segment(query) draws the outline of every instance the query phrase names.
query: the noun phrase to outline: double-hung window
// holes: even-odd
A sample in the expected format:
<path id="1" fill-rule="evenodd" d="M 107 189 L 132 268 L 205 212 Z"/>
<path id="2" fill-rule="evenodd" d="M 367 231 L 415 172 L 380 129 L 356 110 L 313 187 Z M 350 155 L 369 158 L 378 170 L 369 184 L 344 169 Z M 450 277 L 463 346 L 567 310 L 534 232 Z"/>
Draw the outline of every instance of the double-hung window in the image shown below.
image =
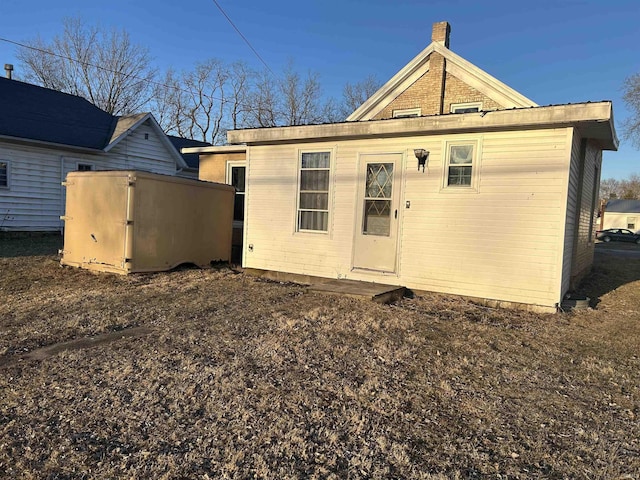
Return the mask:
<path id="1" fill-rule="evenodd" d="M 297 213 L 297 231 L 306 231 L 327 232 L 329 223 L 329 197 L 331 152 L 302 152 L 300 156 L 299 173 L 299 189 Z"/>
<path id="2" fill-rule="evenodd" d="M 0 188 L 8 188 L 9 186 L 9 165 L 8 161 L 0 160 Z"/>
<path id="3" fill-rule="evenodd" d="M 462 141 L 446 143 L 445 155 L 444 188 L 459 191 L 477 191 L 477 176 L 479 150 L 477 141 Z"/>
<path id="4" fill-rule="evenodd" d="M 236 190 L 234 200 L 234 216 L 233 218 L 234 222 L 238 222 L 242 223 L 244 219 L 245 191 L 245 181 L 246 167 L 243 165 L 233 164 L 229 164 L 228 169 L 228 183 L 235 187 Z"/>

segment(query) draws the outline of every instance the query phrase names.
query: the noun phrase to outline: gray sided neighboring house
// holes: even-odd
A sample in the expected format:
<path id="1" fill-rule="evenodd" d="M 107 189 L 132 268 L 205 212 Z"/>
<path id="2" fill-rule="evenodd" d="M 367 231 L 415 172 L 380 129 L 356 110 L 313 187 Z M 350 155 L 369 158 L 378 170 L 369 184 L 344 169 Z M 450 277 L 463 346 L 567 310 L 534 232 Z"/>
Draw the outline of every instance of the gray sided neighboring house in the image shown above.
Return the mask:
<path id="1" fill-rule="evenodd" d="M 149 112 L 117 117 L 101 110 L 83 98 L 11 79 L 0 78 L 0 202 L 0 231 L 56 231 L 62 228 L 60 217 L 64 212 L 65 193 L 62 184 L 69 172 L 79 170 L 142 170 L 161 174 L 193 176 L 193 172 L 172 141 L 163 131 Z"/>

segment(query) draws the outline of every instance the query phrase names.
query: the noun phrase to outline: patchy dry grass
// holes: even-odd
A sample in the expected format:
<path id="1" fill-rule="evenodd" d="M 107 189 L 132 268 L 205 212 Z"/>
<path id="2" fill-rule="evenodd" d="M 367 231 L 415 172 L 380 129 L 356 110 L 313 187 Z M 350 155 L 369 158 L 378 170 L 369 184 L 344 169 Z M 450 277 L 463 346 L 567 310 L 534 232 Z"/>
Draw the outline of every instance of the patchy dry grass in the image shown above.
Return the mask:
<path id="1" fill-rule="evenodd" d="M 599 298 L 598 309 L 569 314 L 543 315 L 485 308 L 454 297 L 431 295 L 388 305 L 304 293 L 303 287 L 259 280 L 228 270 L 180 270 L 169 273 L 122 277 L 60 267 L 54 253 L 32 257 L 16 240 L 0 240 L 0 474 L 12 478 L 385 478 L 637 478 L 640 474 L 640 267 L 627 259 L 600 254 L 597 269 L 584 289 Z M 150 334 L 60 353 L 40 361 L 22 358 L 27 352 L 58 343 L 121 330 L 130 327 L 149 327 Z"/>

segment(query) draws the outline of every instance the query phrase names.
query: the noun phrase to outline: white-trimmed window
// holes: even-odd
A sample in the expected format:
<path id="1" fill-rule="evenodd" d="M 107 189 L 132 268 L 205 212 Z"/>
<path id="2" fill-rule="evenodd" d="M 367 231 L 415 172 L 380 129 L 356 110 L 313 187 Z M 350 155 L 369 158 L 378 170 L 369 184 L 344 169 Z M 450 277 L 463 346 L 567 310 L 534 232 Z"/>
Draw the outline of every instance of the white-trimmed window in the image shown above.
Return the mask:
<path id="1" fill-rule="evenodd" d="M 637 221 L 637 217 L 627 217 L 627 228 L 634 231 L 636 230 Z"/>
<path id="2" fill-rule="evenodd" d="M 231 185 L 235 187 L 234 208 L 234 217 L 233 215 L 234 224 L 242 224 L 244 221 L 245 193 L 245 185 L 246 167 L 244 162 L 227 162 L 227 184 Z"/>
<path id="3" fill-rule="evenodd" d="M 446 142 L 445 156 L 444 182 L 443 184 L 446 189 L 459 190 L 476 191 L 477 187 L 477 175 L 479 151 L 478 145 L 478 141 L 469 140 L 467 141 Z"/>
<path id="4" fill-rule="evenodd" d="M 463 103 L 451 104 L 450 109 L 451 113 L 469 113 L 478 112 L 482 110 L 482 102 L 471 102 L 469 103 Z"/>
<path id="5" fill-rule="evenodd" d="M 421 108 L 411 108 L 409 109 L 403 109 L 393 110 L 392 114 L 393 118 L 402 118 L 417 117 L 421 115 Z"/>
<path id="6" fill-rule="evenodd" d="M 298 195 L 297 220 L 297 231 L 327 232 L 329 223 L 329 197 L 331 152 L 327 151 L 319 152 L 300 152 Z"/>
<path id="7" fill-rule="evenodd" d="M 4 160 L 0 160 L 0 188 L 9 188 L 10 182 L 10 165 L 8 161 Z"/>
<path id="8" fill-rule="evenodd" d="M 77 163 L 77 171 L 92 171 L 94 170 L 94 166 L 93 164 L 85 163 Z"/>

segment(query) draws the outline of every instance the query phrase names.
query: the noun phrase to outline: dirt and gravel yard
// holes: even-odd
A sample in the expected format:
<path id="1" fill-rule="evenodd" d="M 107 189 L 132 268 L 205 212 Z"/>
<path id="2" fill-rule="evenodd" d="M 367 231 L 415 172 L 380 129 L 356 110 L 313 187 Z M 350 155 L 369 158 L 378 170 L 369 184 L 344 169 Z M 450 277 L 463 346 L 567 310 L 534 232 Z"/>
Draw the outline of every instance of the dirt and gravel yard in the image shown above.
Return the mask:
<path id="1" fill-rule="evenodd" d="M 536 478 L 616 479 L 640 478 L 640 261 L 598 248 L 596 269 L 583 288 L 597 303 L 596 309 L 567 314 L 543 315 L 482 307 L 456 297 L 436 295 L 408 298 L 390 305 L 306 293 L 302 286 L 264 281 L 224 268 L 207 270 L 185 269 L 159 274 L 120 276 L 59 267 L 59 238 L 38 239 L 0 239 L 0 477 L 61 479 L 94 478 L 160 479 L 289 478 L 355 479 Z"/>

